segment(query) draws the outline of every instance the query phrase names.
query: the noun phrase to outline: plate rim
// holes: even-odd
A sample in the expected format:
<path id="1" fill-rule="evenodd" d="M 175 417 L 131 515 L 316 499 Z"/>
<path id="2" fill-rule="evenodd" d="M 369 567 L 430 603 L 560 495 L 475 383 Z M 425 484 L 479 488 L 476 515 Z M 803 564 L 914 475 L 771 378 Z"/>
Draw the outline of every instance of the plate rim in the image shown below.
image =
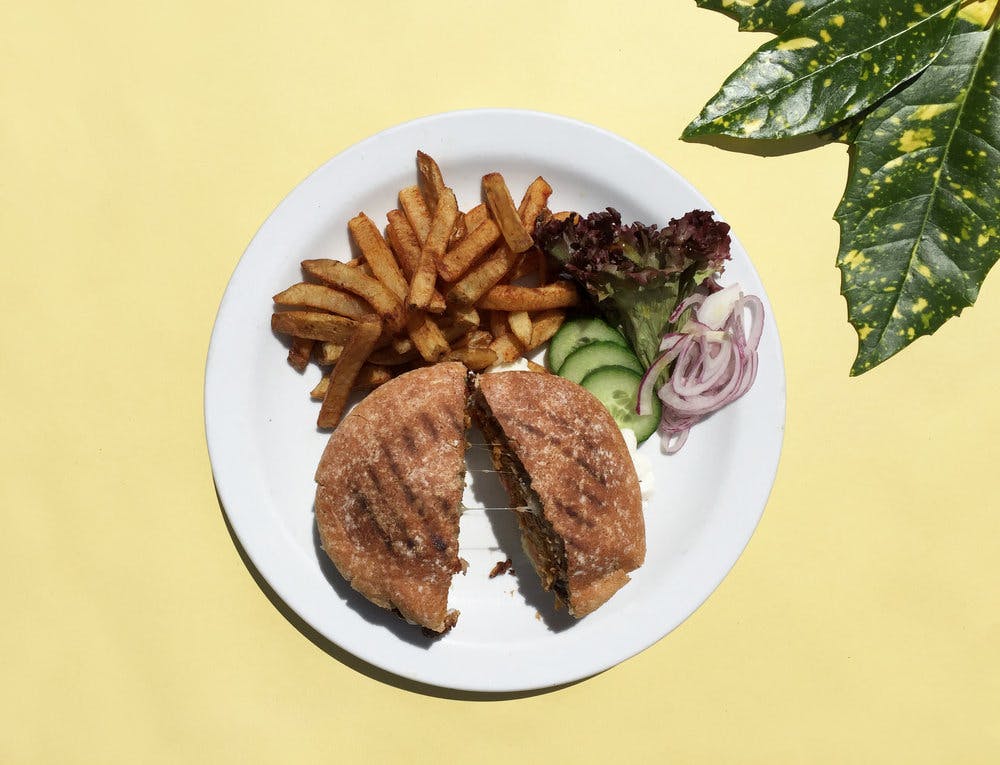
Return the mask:
<path id="1" fill-rule="evenodd" d="M 228 305 L 237 299 L 232 288 L 248 255 L 272 219 L 308 181 L 343 156 L 384 140 L 395 132 L 416 129 L 424 124 L 466 118 L 517 118 L 561 123 L 570 129 L 582 129 L 603 136 L 642 156 L 700 198 L 716 213 L 718 209 L 687 179 L 664 161 L 644 148 L 609 130 L 568 116 L 535 110 L 500 108 L 454 110 L 426 115 L 387 127 L 338 151 L 297 182 L 265 217 L 237 261 L 227 281 L 215 315 L 205 362 L 205 373 L 203 414 L 206 440 L 213 479 L 225 520 L 242 551 L 269 588 L 298 618 L 341 650 L 379 670 L 403 679 L 433 687 L 481 693 L 504 693 L 543 690 L 594 676 L 640 653 L 661 640 L 686 621 L 715 591 L 738 563 L 761 521 L 775 484 L 783 450 L 787 412 L 787 379 L 779 330 L 765 288 L 763 297 L 768 308 L 768 330 L 773 333 L 774 350 L 778 361 L 775 380 L 780 412 L 773 463 L 767 474 L 767 489 L 746 536 L 732 560 L 717 577 L 706 580 L 695 605 L 675 623 L 670 623 L 660 635 L 629 650 L 617 659 L 592 665 L 579 672 L 562 673 L 559 677 L 540 678 L 538 682 L 502 684 L 465 683 L 460 680 L 433 678 L 392 665 L 388 666 L 355 646 L 350 647 L 330 634 L 313 620 L 297 595 L 285 588 L 282 577 L 276 576 L 267 556 L 262 556 L 254 544 L 248 544 L 246 530 L 231 508 L 232 494 L 219 474 L 223 435 L 217 432 L 218 423 L 213 425 L 210 407 L 218 385 L 212 364 L 218 353 L 217 341 L 224 331 L 220 321 Z M 734 232 L 730 235 L 745 257 L 747 266 L 763 287 L 757 268 Z"/>

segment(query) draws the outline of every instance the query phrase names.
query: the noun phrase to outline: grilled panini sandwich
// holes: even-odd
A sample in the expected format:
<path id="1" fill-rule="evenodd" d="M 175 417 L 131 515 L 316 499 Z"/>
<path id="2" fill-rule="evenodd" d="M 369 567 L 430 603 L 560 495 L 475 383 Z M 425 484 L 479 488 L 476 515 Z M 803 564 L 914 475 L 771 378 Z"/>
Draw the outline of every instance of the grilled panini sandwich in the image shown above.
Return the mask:
<path id="1" fill-rule="evenodd" d="M 316 521 L 323 549 L 352 587 L 378 606 L 395 610 L 408 621 L 439 633 L 452 628 L 459 613 L 446 607 L 451 577 L 464 568 L 458 556 L 459 515 L 465 475 L 467 372 L 462 363 L 452 362 L 409 371 L 374 390 L 345 417 L 331 436 L 317 470 Z"/>
<path id="2" fill-rule="evenodd" d="M 491 448 L 493 462 L 510 496 L 511 507 L 517 511 L 524 549 L 543 583 L 575 617 L 583 617 L 601 605 L 630 580 L 628 573 L 641 565 L 645 555 L 645 534 L 639 483 L 628 449 L 611 415 L 594 396 L 575 383 L 554 375 L 515 371 L 479 375 L 473 397 L 473 413 Z"/>

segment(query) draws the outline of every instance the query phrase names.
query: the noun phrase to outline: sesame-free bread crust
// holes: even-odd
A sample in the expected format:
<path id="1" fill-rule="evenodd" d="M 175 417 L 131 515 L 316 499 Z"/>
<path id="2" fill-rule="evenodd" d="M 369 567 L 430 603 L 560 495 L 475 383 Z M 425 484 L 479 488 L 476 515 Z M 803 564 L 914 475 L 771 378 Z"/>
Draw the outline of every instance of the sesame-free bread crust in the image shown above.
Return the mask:
<path id="1" fill-rule="evenodd" d="M 478 394 L 487 406 L 476 406 L 477 417 L 493 419 L 484 430 L 502 430 L 503 447 L 514 455 L 539 502 L 549 530 L 563 543 L 564 580 L 554 588 L 558 597 L 563 584 L 568 592 L 567 606 L 571 614 L 581 618 L 601 605 L 630 580 L 628 574 L 644 563 L 645 535 L 641 495 L 636 472 L 620 430 L 604 406 L 580 385 L 554 375 L 514 371 L 479 375 Z M 551 586 L 551 576 L 541 568 L 536 544 L 525 538 L 525 547 L 545 586 Z M 522 535 L 529 531 L 522 519 Z"/>
<path id="2" fill-rule="evenodd" d="M 317 469 L 316 521 L 323 549 L 352 587 L 378 606 L 398 611 L 406 620 L 439 633 L 453 627 L 459 612 L 447 610 L 447 597 L 452 576 L 463 569 L 458 554 L 459 515 L 465 474 L 467 373 L 462 363 L 449 362 L 410 371 L 375 389 L 348 414 L 332 434 Z"/>

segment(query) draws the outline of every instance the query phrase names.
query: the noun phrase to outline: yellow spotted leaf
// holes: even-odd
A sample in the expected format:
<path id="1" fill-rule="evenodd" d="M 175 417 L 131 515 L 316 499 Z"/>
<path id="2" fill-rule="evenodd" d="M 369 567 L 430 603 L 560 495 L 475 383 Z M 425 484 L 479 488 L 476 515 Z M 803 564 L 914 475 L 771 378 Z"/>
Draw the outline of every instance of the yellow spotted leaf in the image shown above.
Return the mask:
<path id="1" fill-rule="evenodd" d="M 717 0 L 710 7 L 738 16 L 745 28 L 780 30 L 778 37 L 762 45 L 727 80 L 694 121 L 684 131 L 685 138 L 713 135 L 772 139 L 821 132 L 867 109 L 932 63 L 946 42 L 955 22 L 961 0 L 879 0 L 831 0 L 821 3 L 795 3 L 742 0 Z M 784 27 L 776 23 L 782 10 L 786 21 L 791 9 L 793 22 Z"/>
<path id="2" fill-rule="evenodd" d="M 983 280 L 1000 255 L 1000 34 L 995 26 L 985 31 L 963 21 L 933 63 L 914 81 L 885 100 L 866 116 L 855 139 L 848 187 L 835 216 L 842 229 L 838 261 L 849 320 L 858 332 L 859 350 L 851 372 L 859 375 L 894 355 L 918 337 L 929 334 L 975 301 Z"/>

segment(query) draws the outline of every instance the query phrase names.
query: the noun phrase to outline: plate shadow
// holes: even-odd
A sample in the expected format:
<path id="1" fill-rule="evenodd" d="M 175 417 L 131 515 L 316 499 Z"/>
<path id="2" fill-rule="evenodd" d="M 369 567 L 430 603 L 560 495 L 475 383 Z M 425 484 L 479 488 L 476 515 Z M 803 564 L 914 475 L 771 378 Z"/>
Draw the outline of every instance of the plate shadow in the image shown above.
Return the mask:
<path id="1" fill-rule="evenodd" d="M 458 690 L 415 681 L 385 670 L 355 656 L 324 636 L 312 627 L 284 602 L 258 570 L 241 544 L 230 523 L 216 488 L 216 496 L 221 516 L 231 540 L 241 560 L 259 588 L 275 609 L 297 630 L 316 647 L 337 661 L 355 671 L 381 683 L 417 694 L 451 700 L 483 702 L 513 700 L 548 694 L 580 683 L 583 679 L 567 683 L 531 690 L 508 692 L 483 692 Z M 369 602 L 352 590 L 341 578 L 327 557 L 327 562 L 336 580 L 331 578 L 327 568 L 323 567 L 323 573 L 335 588 L 345 588 L 355 597 L 362 600 L 365 607 L 381 613 L 377 615 L 379 619 L 395 619 L 394 634 L 405 633 L 404 627 L 412 631 L 407 642 L 426 640 L 428 646 L 439 638 L 424 638 L 420 630 Z M 326 558 L 325 554 L 319 547 L 316 552 Z M 338 589 L 338 594 L 344 597 L 344 593 Z M 314 538 L 319 536 L 314 529 Z"/>

